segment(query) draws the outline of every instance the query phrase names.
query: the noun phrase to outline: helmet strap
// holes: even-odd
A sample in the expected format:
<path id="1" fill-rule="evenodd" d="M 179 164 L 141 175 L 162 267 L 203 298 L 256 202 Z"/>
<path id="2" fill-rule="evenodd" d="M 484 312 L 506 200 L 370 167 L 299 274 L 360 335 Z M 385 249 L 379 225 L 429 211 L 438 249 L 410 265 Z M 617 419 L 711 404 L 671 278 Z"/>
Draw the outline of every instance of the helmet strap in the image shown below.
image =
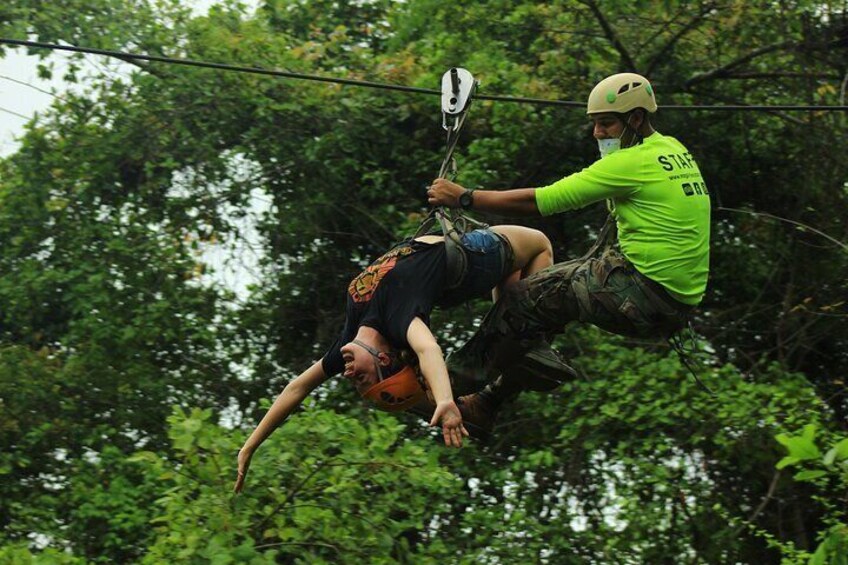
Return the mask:
<path id="1" fill-rule="evenodd" d="M 381 352 L 367 344 L 357 339 L 355 339 L 351 342 L 365 349 L 368 353 L 372 355 L 375 365 L 378 381 L 379 382 L 383 382 L 383 375 L 379 356 Z"/>
<path id="2" fill-rule="evenodd" d="M 643 143 L 644 138 L 639 132 L 639 131 L 630 124 L 630 117 L 634 115 L 635 110 L 631 110 L 631 111 L 624 115 L 621 119 L 624 125 L 624 129 L 621 136 L 622 138 L 627 131 L 632 135 L 631 143 L 630 143 L 625 147 L 630 147 Z"/>

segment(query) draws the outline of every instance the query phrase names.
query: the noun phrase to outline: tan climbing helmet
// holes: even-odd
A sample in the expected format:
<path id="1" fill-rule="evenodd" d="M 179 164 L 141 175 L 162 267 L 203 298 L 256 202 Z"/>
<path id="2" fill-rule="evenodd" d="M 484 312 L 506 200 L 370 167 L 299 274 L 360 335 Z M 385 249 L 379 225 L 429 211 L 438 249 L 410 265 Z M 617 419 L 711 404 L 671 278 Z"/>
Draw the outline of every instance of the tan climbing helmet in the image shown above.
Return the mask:
<path id="1" fill-rule="evenodd" d="M 619 73 L 608 77 L 597 84 L 589 95 L 587 106 L 587 115 L 607 112 L 620 113 L 625 113 L 637 108 L 643 108 L 652 113 L 656 112 L 657 106 L 652 86 L 646 78 L 638 74 L 632 73 Z"/>

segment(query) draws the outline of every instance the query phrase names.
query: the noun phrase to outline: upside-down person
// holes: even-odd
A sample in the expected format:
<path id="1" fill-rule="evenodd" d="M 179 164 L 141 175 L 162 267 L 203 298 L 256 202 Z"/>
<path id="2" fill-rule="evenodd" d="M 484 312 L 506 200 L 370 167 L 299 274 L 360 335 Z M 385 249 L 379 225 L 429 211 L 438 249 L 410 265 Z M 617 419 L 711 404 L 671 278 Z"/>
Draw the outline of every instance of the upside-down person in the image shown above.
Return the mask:
<path id="1" fill-rule="evenodd" d="M 492 292 L 497 295 L 518 280 L 552 265 L 551 243 L 542 232 L 526 227 L 505 225 L 471 231 L 461 237 L 467 261 L 459 283 L 449 288 L 447 253 L 444 236 L 427 235 L 400 243 L 379 258 L 352 280 L 347 289 L 346 320 L 340 335 L 322 358 L 287 384 L 238 453 L 238 476 L 234 489 L 241 492 L 251 459 L 257 448 L 291 413 L 309 393 L 332 376 L 340 373 L 356 387 L 360 394 L 378 408 L 391 411 L 413 409 L 432 413 L 430 425 L 441 425 L 445 445 L 459 448 L 468 432 L 463 422 L 461 407 L 457 405 L 443 354 L 429 327 L 431 311 L 437 306 L 458 304 Z M 413 352 L 418 371 L 401 359 L 402 351 Z"/>

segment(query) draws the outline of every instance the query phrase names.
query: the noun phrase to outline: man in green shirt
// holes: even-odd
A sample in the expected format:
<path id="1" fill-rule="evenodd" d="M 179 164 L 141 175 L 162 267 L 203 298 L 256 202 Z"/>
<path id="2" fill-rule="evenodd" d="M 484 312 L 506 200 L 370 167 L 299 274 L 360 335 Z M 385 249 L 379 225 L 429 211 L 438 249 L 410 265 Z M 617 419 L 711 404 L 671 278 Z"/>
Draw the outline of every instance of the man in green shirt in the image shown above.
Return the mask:
<path id="1" fill-rule="evenodd" d="M 597 162 L 546 187 L 505 190 L 468 190 L 446 179 L 436 179 L 427 191 L 429 204 L 517 215 L 550 215 L 606 200 L 617 230 L 618 240 L 580 258 L 553 266 L 515 284 L 490 311 L 479 330 L 465 346 L 452 357 L 457 371 L 484 371 L 487 378 L 497 378 L 481 392 L 460 398 L 465 417 L 483 428 L 489 427 L 500 404 L 524 388 L 533 388 L 535 381 L 527 380 L 527 369 L 545 370 L 544 358 L 534 368 L 531 350 L 542 336 L 561 332 L 566 323 L 576 320 L 591 323 L 614 333 L 642 337 L 669 337 L 684 325 L 689 311 L 702 300 L 706 287 L 709 262 L 710 204 L 707 186 L 691 153 L 678 140 L 655 131 L 648 116 L 658 110 L 653 90 L 647 78 L 630 72 L 609 76 L 593 88 L 586 105 L 602 157 Z M 530 350 L 530 361 L 515 362 Z"/>

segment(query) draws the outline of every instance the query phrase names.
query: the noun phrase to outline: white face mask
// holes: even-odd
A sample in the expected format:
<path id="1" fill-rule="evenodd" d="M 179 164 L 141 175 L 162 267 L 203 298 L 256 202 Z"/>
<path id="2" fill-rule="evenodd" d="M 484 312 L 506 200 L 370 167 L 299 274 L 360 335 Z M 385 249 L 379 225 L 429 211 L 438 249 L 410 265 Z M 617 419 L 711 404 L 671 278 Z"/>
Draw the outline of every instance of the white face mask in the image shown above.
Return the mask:
<path id="1" fill-rule="evenodd" d="M 617 151 L 621 148 L 621 142 L 620 138 L 615 138 L 611 139 L 597 139 L 600 157 L 603 158 Z"/>
<path id="2" fill-rule="evenodd" d="M 621 149 L 621 138 L 628 129 L 630 129 L 630 118 L 628 115 L 627 122 L 625 122 L 625 127 L 619 138 L 611 139 L 597 139 L 601 159 Z"/>

